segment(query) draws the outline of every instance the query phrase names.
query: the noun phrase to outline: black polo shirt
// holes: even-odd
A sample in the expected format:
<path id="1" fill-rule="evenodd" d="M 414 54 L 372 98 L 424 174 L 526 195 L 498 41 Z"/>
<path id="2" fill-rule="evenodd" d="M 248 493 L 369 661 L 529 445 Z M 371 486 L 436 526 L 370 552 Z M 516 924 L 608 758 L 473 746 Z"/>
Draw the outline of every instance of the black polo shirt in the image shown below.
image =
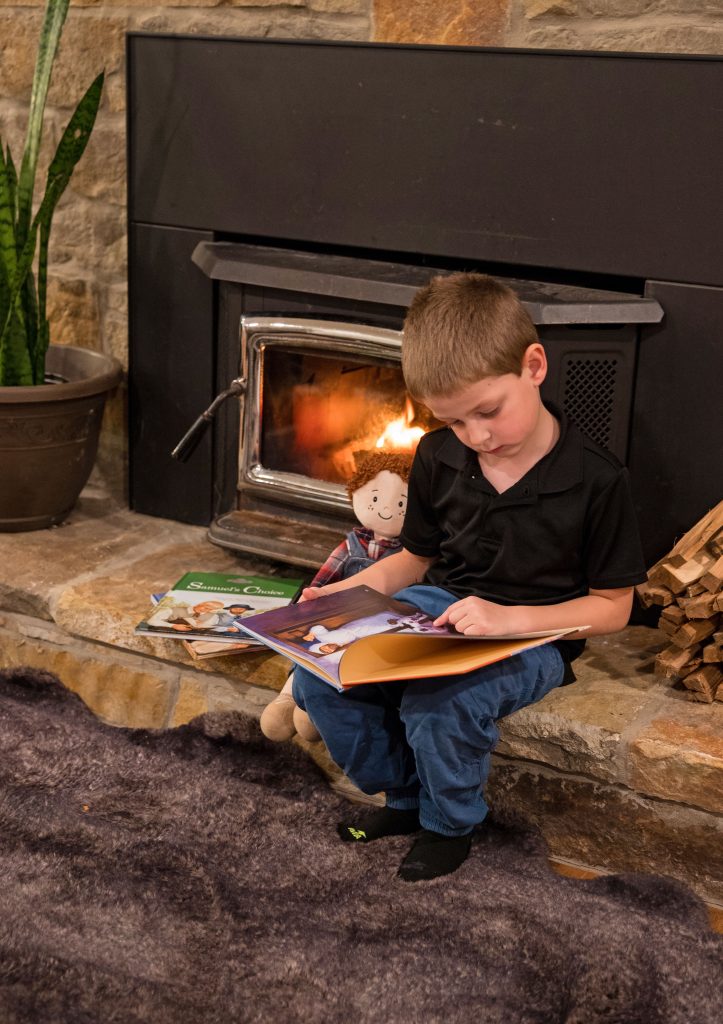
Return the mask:
<path id="1" fill-rule="evenodd" d="M 509 489 L 499 494 L 482 472 L 475 452 L 462 444 L 448 427 L 429 432 L 419 443 L 409 479 L 408 505 L 400 540 L 411 553 L 436 559 L 423 582 L 444 588 L 460 598 L 473 595 L 501 604 L 547 605 L 587 595 L 590 589 L 612 589 L 634 586 L 647 578 L 627 472 L 615 456 L 584 435 L 558 408 L 547 405 L 560 424 L 560 435 L 553 449 Z M 572 661 L 584 649 L 584 640 L 557 643 L 566 661 Z"/>

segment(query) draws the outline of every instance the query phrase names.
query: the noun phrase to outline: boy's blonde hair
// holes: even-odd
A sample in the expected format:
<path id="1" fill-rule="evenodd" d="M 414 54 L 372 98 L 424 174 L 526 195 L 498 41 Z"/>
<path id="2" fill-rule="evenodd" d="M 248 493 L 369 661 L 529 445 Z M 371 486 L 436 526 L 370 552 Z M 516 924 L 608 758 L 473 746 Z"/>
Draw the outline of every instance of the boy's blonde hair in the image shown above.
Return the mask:
<path id="1" fill-rule="evenodd" d="M 485 377 L 521 373 L 523 356 L 530 345 L 538 341 L 537 333 L 530 317 L 513 290 L 488 275 L 476 273 L 456 273 L 446 276 L 437 276 L 415 294 L 405 318 L 402 351 L 402 368 L 407 389 L 413 397 L 420 399 L 450 394 Z"/>

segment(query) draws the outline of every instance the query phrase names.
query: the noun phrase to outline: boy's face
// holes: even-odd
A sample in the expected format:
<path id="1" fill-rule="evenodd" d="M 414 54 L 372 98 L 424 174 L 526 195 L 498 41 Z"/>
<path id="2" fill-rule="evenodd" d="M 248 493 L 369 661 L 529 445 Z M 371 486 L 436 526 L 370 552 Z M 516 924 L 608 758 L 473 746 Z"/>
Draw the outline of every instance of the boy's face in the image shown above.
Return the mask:
<path id="1" fill-rule="evenodd" d="M 543 408 L 538 390 L 546 374 L 547 366 L 544 350 L 539 343 L 529 346 L 525 355 L 520 376 L 509 374 L 484 378 L 474 384 L 465 386 L 453 394 L 428 398 L 424 402 L 435 417 L 448 425 L 463 444 L 477 452 L 484 462 L 494 466 L 500 460 L 512 458 L 526 451 L 535 441 Z"/>

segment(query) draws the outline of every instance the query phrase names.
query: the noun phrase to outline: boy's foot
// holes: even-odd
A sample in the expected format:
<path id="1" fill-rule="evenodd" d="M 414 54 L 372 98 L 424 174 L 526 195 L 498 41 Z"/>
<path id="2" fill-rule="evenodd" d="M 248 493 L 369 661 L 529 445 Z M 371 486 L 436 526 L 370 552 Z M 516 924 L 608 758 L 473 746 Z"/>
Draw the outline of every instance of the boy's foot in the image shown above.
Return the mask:
<path id="1" fill-rule="evenodd" d="M 355 823 L 342 822 L 337 826 L 337 830 L 342 840 L 348 842 L 368 842 L 388 836 L 408 835 L 420 830 L 421 826 L 419 822 L 418 809 L 396 809 L 385 806 L 362 817 Z"/>
<path id="2" fill-rule="evenodd" d="M 415 841 L 396 874 L 405 881 L 428 880 L 448 874 L 457 870 L 469 854 L 472 838 L 471 834 L 459 836 L 449 836 L 425 830 Z"/>

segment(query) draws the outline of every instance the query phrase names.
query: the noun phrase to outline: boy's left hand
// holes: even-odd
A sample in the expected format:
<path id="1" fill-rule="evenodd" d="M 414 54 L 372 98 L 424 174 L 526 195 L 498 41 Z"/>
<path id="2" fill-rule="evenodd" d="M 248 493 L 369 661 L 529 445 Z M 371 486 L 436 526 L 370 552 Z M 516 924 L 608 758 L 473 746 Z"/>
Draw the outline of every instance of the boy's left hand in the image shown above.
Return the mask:
<path id="1" fill-rule="evenodd" d="M 466 635 L 476 635 L 501 634 L 525 631 L 525 625 L 518 621 L 517 609 L 513 606 L 502 606 L 474 596 L 470 596 L 452 604 L 433 622 L 435 626 L 450 624 L 459 632 Z"/>

